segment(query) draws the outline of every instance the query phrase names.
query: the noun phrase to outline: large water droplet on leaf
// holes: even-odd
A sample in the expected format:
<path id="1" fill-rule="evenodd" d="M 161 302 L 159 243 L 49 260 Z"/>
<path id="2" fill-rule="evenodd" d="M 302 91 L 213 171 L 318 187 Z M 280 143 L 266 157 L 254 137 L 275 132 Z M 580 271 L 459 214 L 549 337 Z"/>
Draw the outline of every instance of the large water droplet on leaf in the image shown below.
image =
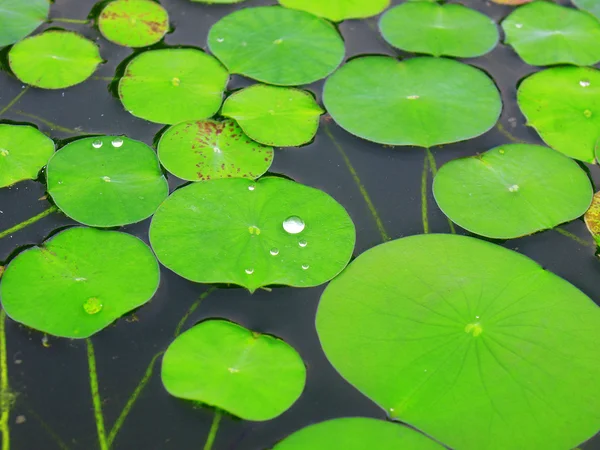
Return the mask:
<path id="1" fill-rule="evenodd" d="M 305 227 L 305 223 L 300 217 L 296 216 L 291 216 L 286 219 L 283 223 L 283 227 L 286 232 L 290 234 L 297 234 L 303 231 Z"/>

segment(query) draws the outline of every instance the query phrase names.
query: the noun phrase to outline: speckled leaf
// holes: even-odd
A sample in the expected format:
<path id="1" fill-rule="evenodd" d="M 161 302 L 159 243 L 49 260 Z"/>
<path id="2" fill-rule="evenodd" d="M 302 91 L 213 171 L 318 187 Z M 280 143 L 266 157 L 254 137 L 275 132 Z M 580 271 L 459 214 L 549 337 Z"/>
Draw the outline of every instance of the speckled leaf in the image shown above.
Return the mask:
<path id="1" fill-rule="evenodd" d="M 588 12 L 600 19 L 600 2 L 597 0 L 572 0 L 573 4 L 579 8 Z"/>
<path id="2" fill-rule="evenodd" d="M 300 10 L 337 22 L 348 19 L 356 19 L 365 18 L 377 15 L 390 5 L 390 0 L 329 0 L 325 1 L 321 0 L 279 0 L 280 4 L 286 7 Z"/>
<path id="3" fill-rule="evenodd" d="M 588 210 L 584 216 L 584 220 L 588 230 L 594 238 L 596 242 L 600 245 L 600 191 L 594 194 L 592 202 Z"/>
<path id="4" fill-rule="evenodd" d="M 12 44 L 24 38 L 32 32 L 47 19 L 50 6 L 50 0 L 0 0 L 0 47 Z"/>

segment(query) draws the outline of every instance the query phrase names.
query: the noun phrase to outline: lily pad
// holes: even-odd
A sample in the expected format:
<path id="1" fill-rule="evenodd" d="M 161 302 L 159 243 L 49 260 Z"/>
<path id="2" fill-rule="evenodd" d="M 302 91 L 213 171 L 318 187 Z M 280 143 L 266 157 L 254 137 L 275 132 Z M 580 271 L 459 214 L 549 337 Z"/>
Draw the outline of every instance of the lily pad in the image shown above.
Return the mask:
<path id="1" fill-rule="evenodd" d="M 63 89 L 81 83 L 91 76 L 102 61 L 98 48 L 95 43 L 74 32 L 59 30 L 50 30 L 23 40 L 13 46 L 8 55 L 9 64 L 15 75 L 22 81 L 32 86 L 47 89 Z"/>
<path id="2" fill-rule="evenodd" d="M 596 192 L 593 197 L 592 203 L 587 211 L 584 216 L 584 220 L 587 228 L 591 234 L 598 245 L 600 245 L 600 192 Z"/>
<path id="3" fill-rule="evenodd" d="M 525 256 L 481 240 L 457 235 L 417 235 L 380 245 L 362 254 L 326 288 L 319 303 L 316 325 L 325 354 L 342 376 L 387 411 L 391 418 L 408 423 L 451 448 L 500 450 L 521 448 L 542 449 L 568 449 L 593 436 L 599 430 L 600 374 L 600 309 L 583 293 Z"/>
<path id="4" fill-rule="evenodd" d="M 267 6 L 241 9 L 221 19 L 210 30 L 208 40 L 210 51 L 233 73 L 240 74 L 266 83 L 278 85 L 297 85 L 308 84 L 326 77 L 334 71 L 342 62 L 345 52 L 343 40 L 334 26 L 322 19 L 302 11 L 288 9 L 277 6 Z"/>
<path id="5" fill-rule="evenodd" d="M 526 118 L 528 125 L 534 127 L 547 145 L 573 158 L 587 162 L 594 162 L 595 152 L 600 136 L 600 71 L 592 68 L 560 67 L 545 70 L 531 75 L 520 84 L 517 94 L 518 104 Z"/>
<path id="6" fill-rule="evenodd" d="M 275 284 L 303 287 L 317 286 L 333 278 L 348 264 L 353 252 L 355 240 L 355 229 L 351 219 L 342 206 L 324 192 L 279 177 L 267 177 L 255 182 L 242 178 L 214 180 L 189 185 L 176 191 L 161 205 L 153 218 L 150 230 L 151 244 L 160 261 L 167 267 L 186 279 L 203 283 L 230 283 L 240 285 L 252 291 L 266 285 Z"/>
<path id="7" fill-rule="evenodd" d="M 55 146 L 53 141 L 37 129 L 31 126 L 0 124 L 0 187 L 4 187 L 9 186 L 19 181 L 37 178 L 40 170 L 45 166 L 55 150 Z"/>
<path id="8" fill-rule="evenodd" d="M 168 194 L 168 186 L 154 151 L 144 143 L 124 137 L 100 136 L 81 139 L 70 143 L 61 149 L 50 159 L 47 169 L 48 192 L 56 204 L 66 215 L 83 224 L 100 227 L 113 227 L 138 222 L 151 216 Z"/>
<path id="9" fill-rule="evenodd" d="M 0 296 L 3 308 L 12 319 L 37 330 L 57 336 L 69 338 L 86 338 L 105 328 L 118 318 L 149 301 L 159 286 L 159 266 L 149 247 L 136 237 L 120 232 L 96 230 L 77 226 L 55 235 L 41 246 L 30 248 L 22 252 L 7 266 L 0 283 Z"/>
<path id="10" fill-rule="evenodd" d="M 495 148 L 481 155 L 454 160 L 444 165 L 435 178 L 433 186 L 434 195 L 439 207 L 451 220 L 467 230 L 486 237 L 508 239 L 523 236 L 554 227 L 582 216 L 588 208 L 592 200 L 593 190 L 587 174 L 573 160 L 551 149 L 535 145 L 513 144 Z"/>
<path id="11" fill-rule="evenodd" d="M 579 8 L 588 12 L 600 19 L 600 3 L 596 0 L 572 0 L 573 4 Z"/>
<path id="12" fill-rule="evenodd" d="M 319 17 L 323 17 L 332 21 L 337 22 L 349 19 L 356 19 L 365 18 L 377 15 L 389 6 L 391 0 L 330 0 L 326 1 L 320 0 L 279 0 L 280 5 L 290 8 L 305 11 Z"/>
<path id="13" fill-rule="evenodd" d="M 392 145 L 410 145 L 426 147 L 469 139 L 483 134 L 496 124 L 502 108 L 500 95 L 494 83 L 484 72 L 462 63 L 447 59 L 421 57 L 400 61 L 390 57 L 378 56 L 367 56 L 352 60 L 337 71 L 325 83 L 323 99 L 326 108 L 334 120 L 347 131 L 366 140 Z"/>
<path id="14" fill-rule="evenodd" d="M 162 381 L 167 391 L 174 396 L 203 403 L 218 408 L 245 420 L 264 421 L 272 419 L 283 413 L 299 398 L 305 385 L 306 369 L 300 355 L 289 345 L 281 340 L 271 336 L 253 332 L 238 325 L 224 320 L 209 320 L 199 324 L 182 334 L 170 345 L 165 354 L 162 367 Z"/>
<path id="15" fill-rule="evenodd" d="M 600 61 L 600 48 L 595 43 L 600 40 L 600 22 L 586 13 L 549 2 L 537 1 L 518 8 L 501 23 L 506 36 L 505 43 L 511 45 L 522 59 L 528 64 L 539 66 L 569 63 L 583 66 L 592 65 Z"/>
<path id="16" fill-rule="evenodd" d="M 480 56 L 489 52 L 497 45 L 499 38 L 498 30 L 494 21 L 482 13 L 459 4 L 447 4 L 443 5 L 433 2 L 416 1 L 404 3 L 389 10 L 382 17 L 379 24 L 380 30 L 385 40 L 395 47 L 408 52 L 431 54 L 435 56 L 445 55 L 465 58 Z"/>
<path id="17" fill-rule="evenodd" d="M 47 19 L 49 12 L 50 4 L 49 0 L 0 0 L 0 47 L 12 44 L 22 39 L 31 33 Z"/>
<path id="18" fill-rule="evenodd" d="M 161 138 L 158 147 L 158 154 L 161 162 L 166 169 L 181 179 L 194 181 L 221 178 L 241 177 L 255 179 L 265 173 L 273 162 L 273 149 L 251 141 L 234 121 L 230 120 L 221 121 L 207 120 L 184 122 L 169 128 Z"/>
<path id="19" fill-rule="evenodd" d="M 158 3 L 152 0 L 117 0 L 111 2 L 103 9 L 98 18 L 98 25 L 101 32 L 106 39 L 119 45 L 131 47 L 141 47 L 148 46 L 160 41 L 169 29 L 169 20 L 167 11 Z"/>
<path id="20" fill-rule="evenodd" d="M 119 95 L 124 106 L 131 114 L 152 122 L 168 124 L 173 124 L 188 120 L 201 120 L 213 116 L 220 108 L 229 75 L 223 66 L 213 57 L 199 50 L 183 48 L 166 49 L 147 51 L 134 58 L 128 65 L 124 74 L 119 83 Z"/>
<path id="21" fill-rule="evenodd" d="M 520 5 L 534 1 L 535 0 L 492 0 L 493 3 L 501 4 L 506 5 Z"/>
<path id="22" fill-rule="evenodd" d="M 231 4 L 240 3 L 246 0 L 192 0 L 190 1 L 198 3 L 215 4 Z"/>
<path id="23" fill-rule="evenodd" d="M 324 112 L 309 92 L 293 88 L 277 87 L 257 84 L 236 92 L 226 99 L 221 112 L 223 116 L 235 119 L 247 136 L 256 141 L 265 145 L 280 147 L 286 147 L 299 146 L 307 143 L 313 139 L 318 129 L 320 115 Z"/>

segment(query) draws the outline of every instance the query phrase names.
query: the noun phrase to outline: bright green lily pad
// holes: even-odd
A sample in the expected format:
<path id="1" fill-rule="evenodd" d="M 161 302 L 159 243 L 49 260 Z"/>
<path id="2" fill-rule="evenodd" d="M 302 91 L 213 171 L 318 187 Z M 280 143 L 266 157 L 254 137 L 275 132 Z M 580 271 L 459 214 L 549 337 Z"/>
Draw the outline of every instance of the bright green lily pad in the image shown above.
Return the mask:
<path id="1" fill-rule="evenodd" d="M 245 179 L 223 179 L 191 184 L 174 192 L 159 208 L 153 218 L 150 230 L 151 244 L 161 263 L 183 277 L 196 282 L 209 283 L 228 283 L 240 285 L 252 291 L 266 285 L 275 284 L 303 287 L 317 286 L 333 278 L 346 266 L 352 255 L 355 241 L 355 229 L 351 219 L 342 206 L 324 192 L 279 177 L 267 177 L 255 182 Z"/>
<path id="2" fill-rule="evenodd" d="M 334 71 L 342 62 L 345 52 L 343 40 L 334 26 L 322 19 L 302 11 L 288 9 L 277 6 L 244 8 L 226 16 L 215 24 L 209 32 L 208 42 L 211 52 L 233 73 L 240 74 L 266 83 L 278 85 L 297 85 L 308 84 L 326 77 Z"/>
<path id="3" fill-rule="evenodd" d="M 0 47 L 12 44 L 22 39 L 31 33 L 47 19 L 49 12 L 50 4 L 50 0 L 0 0 Z"/>
<path id="4" fill-rule="evenodd" d="M 120 317 L 149 301 L 159 286 L 159 266 L 149 247 L 136 237 L 120 232 L 96 230 L 77 226 L 55 235 L 41 246 L 30 248 L 22 252 L 7 266 L 0 283 L 0 296 L 3 308 L 12 319 L 34 329 L 60 337 L 73 338 L 86 338 L 105 328 Z"/>
<path id="5" fill-rule="evenodd" d="M 325 84 L 323 99 L 326 108 L 334 120 L 347 131 L 366 140 L 392 145 L 410 145 L 426 147 L 469 139 L 483 134 L 496 124 L 502 108 L 500 95 L 493 81 L 482 71 L 457 61 L 427 57 L 412 58 L 404 61 L 382 56 L 367 56 L 352 60 L 331 76 Z"/>
<path id="6" fill-rule="evenodd" d="M 587 174 L 571 159 L 549 148 L 535 145 L 513 144 L 498 147 L 477 156 L 454 160 L 441 167 L 434 180 L 433 190 L 438 206 L 451 220 L 467 230 L 486 237 L 508 239 L 523 236 L 554 227 L 582 216 L 592 202 L 593 190 Z"/>
<path id="7" fill-rule="evenodd" d="M 531 75 L 520 84 L 517 94 L 518 104 L 526 118 L 528 125 L 534 127 L 547 145 L 573 158 L 587 162 L 594 162 L 596 146 L 600 138 L 600 71 L 592 68 L 560 67 L 545 70 Z"/>
<path id="8" fill-rule="evenodd" d="M 569 449 L 594 435 L 600 427 L 600 385 L 597 381 L 600 376 L 600 309 L 583 293 L 525 256 L 481 240 L 457 235 L 417 235 L 380 245 L 362 254 L 338 277 L 329 284 L 321 298 L 316 321 L 317 330 L 326 356 L 343 377 L 386 410 L 392 418 L 408 423 L 451 448 L 499 450 L 514 449 Z"/>
<path id="9" fill-rule="evenodd" d="M 119 95 L 124 106 L 131 114 L 152 122 L 168 124 L 173 124 L 188 120 L 201 120 L 213 116 L 220 108 L 229 75 L 223 66 L 213 57 L 199 50 L 182 48 L 171 48 L 144 52 L 131 61 L 119 83 Z"/>
<path id="10" fill-rule="evenodd" d="M 579 8 L 588 12 L 600 19 L 600 3 L 596 0 L 572 0 L 572 3 Z"/>
<path id="11" fill-rule="evenodd" d="M 279 0 L 280 4 L 286 7 L 304 11 L 330 20 L 336 22 L 348 19 L 356 19 L 365 18 L 377 15 L 389 6 L 391 0 L 329 0 L 325 1 L 321 0 Z"/>
<path id="12" fill-rule="evenodd" d="M 152 0 L 115 0 L 107 5 L 98 16 L 98 25 L 101 32 L 106 39 L 119 45 L 131 47 L 141 47 L 148 46 L 160 41 L 169 29 L 169 19 L 167 11 L 158 3 Z"/>
<path id="13" fill-rule="evenodd" d="M 15 44 L 11 49 L 8 55 L 9 64 L 13 72 L 21 81 L 32 86 L 47 89 L 63 89 L 81 83 L 91 76 L 102 61 L 97 44 L 74 32 L 58 30 L 52 30 L 28 38 Z"/>
<path id="14" fill-rule="evenodd" d="M 226 99 L 221 112 L 223 116 L 235 119 L 245 133 L 252 139 L 265 145 L 280 147 L 288 147 L 299 146 L 307 143 L 313 139 L 318 129 L 320 115 L 324 112 L 309 92 L 293 88 L 286 88 L 256 84 L 236 92 Z"/>
<path id="15" fill-rule="evenodd" d="M 255 179 L 265 173 L 273 162 L 273 149 L 257 143 L 249 139 L 235 122 L 231 120 L 220 121 L 206 120 L 184 122 L 173 126 L 167 130 L 160 140 L 158 147 L 158 154 L 161 162 L 167 170 L 182 179 L 194 181 L 221 178 L 241 177 Z"/>
<path id="16" fill-rule="evenodd" d="M 600 23 L 593 17 L 586 13 L 549 2 L 541 1 L 536 1 L 529 4 L 519 7 L 501 23 L 506 36 L 505 43 L 511 45 L 519 55 L 527 64 L 539 66 L 569 63 L 583 66 L 592 65 L 600 61 L 600 47 L 596 44 L 600 39 Z"/>
<path id="17" fill-rule="evenodd" d="M 167 391 L 174 396 L 203 403 L 225 411 L 244 420 L 263 421 L 272 419 L 283 413 L 299 398 L 305 385 L 306 369 L 300 355 L 289 345 L 281 340 L 271 336 L 253 332 L 238 325 L 224 320 L 209 320 L 199 324 L 182 334 L 170 345 L 165 354 L 162 367 L 162 381 Z"/>
<path id="18" fill-rule="evenodd" d="M 168 186 L 154 151 L 144 143 L 124 137 L 100 136 L 77 140 L 68 144 L 57 152 L 49 161 L 47 169 L 47 177 L 48 191 L 56 205 L 68 216 L 85 225 L 101 227 L 113 227 L 138 222 L 151 216 L 168 194 Z"/>
<path id="19" fill-rule="evenodd" d="M 409 52 L 430 54 L 436 56 L 444 55 L 467 58 L 480 56 L 489 52 L 497 45 L 499 38 L 498 30 L 494 21 L 483 14 L 459 4 L 447 4 L 443 5 L 433 2 L 416 1 L 404 3 L 392 8 L 383 15 L 378 26 L 385 40 L 396 48 Z"/>
<path id="20" fill-rule="evenodd" d="M 45 166 L 55 150 L 55 146 L 53 141 L 37 129 L 31 126 L 0 124 L 0 187 L 4 187 L 9 186 L 19 181 L 37 178 L 40 170 Z"/>

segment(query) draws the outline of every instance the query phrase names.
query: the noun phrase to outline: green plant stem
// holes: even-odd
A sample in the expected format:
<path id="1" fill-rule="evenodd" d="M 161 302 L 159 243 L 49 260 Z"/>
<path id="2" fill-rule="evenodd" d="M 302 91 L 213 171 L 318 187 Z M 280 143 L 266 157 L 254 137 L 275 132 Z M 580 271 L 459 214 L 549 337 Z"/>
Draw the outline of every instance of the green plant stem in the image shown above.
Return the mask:
<path id="1" fill-rule="evenodd" d="M 507 130 L 505 128 L 501 123 L 498 123 L 496 127 L 501 134 L 502 134 L 512 142 L 515 143 L 526 143 L 526 142 L 518 138 L 513 135 Z"/>
<path id="2" fill-rule="evenodd" d="M 434 178 L 437 174 L 437 167 L 433 153 L 431 152 L 429 148 L 426 148 L 426 151 L 429 164 L 431 171 L 432 174 Z M 451 233 L 456 235 L 456 230 L 454 226 L 454 224 L 447 216 L 447 219 Z"/>
<path id="3" fill-rule="evenodd" d="M 428 211 L 427 196 L 427 185 L 429 166 L 429 160 L 426 154 L 425 156 L 424 163 L 421 180 L 421 208 L 422 216 L 423 230 L 425 234 L 429 233 Z"/>
<path id="4" fill-rule="evenodd" d="M 174 337 L 178 337 L 181 332 L 183 326 L 191 314 L 197 309 L 201 302 L 213 292 L 218 288 L 213 286 L 200 295 L 198 299 L 193 303 L 185 314 L 179 322 L 175 330 Z"/>
<path id="5" fill-rule="evenodd" d="M 58 208 L 56 206 L 52 206 L 47 209 L 33 217 L 22 222 L 4 231 L 0 232 L 0 239 L 12 234 L 32 224 L 53 213 L 58 211 Z"/>
<path id="6" fill-rule="evenodd" d="M 22 89 L 20 93 L 7 105 L 1 110 L 0 111 L 0 116 L 7 112 L 10 108 L 16 104 L 21 98 L 28 91 L 30 87 L 28 85 L 26 88 Z"/>
<path id="7" fill-rule="evenodd" d="M 82 135 L 86 133 L 77 130 L 64 127 L 49 121 L 39 116 L 34 115 L 23 111 L 18 110 L 14 110 L 14 113 L 37 121 L 47 126 L 52 130 L 59 131 L 64 133 L 78 135 Z"/>
<path id="8" fill-rule="evenodd" d="M 203 450 L 211 450 L 216 437 L 216 436 L 222 416 L 221 410 L 216 409 L 210 430 Z"/>
<path id="9" fill-rule="evenodd" d="M 553 229 L 559 233 L 573 240 L 579 244 L 586 247 L 591 248 L 595 250 L 597 246 L 593 243 L 586 241 L 578 236 L 570 232 L 559 227 L 557 227 Z"/>
<path id="10" fill-rule="evenodd" d="M 9 420 L 11 401 L 11 396 L 8 379 L 7 351 L 5 330 L 6 314 L 3 308 L 0 312 L 0 413 L 0 431 L 2 434 L 1 446 L 0 447 L 3 450 L 10 450 L 10 439 Z"/>
<path id="11" fill-rule="evenodd" d="M 39 422 L 42 427 L 54 441 L 58 447 L 62 450 L 69 450 L 68 446 L 58 435 L 31 407 L 27 406 L 28 415 L 32 416 Z"/>
<path id="12" fill-rule="evenodd" d="M 52 18 L 51 17 L 50 22 L 70 23 L 79 24 L 87 24 L 91 21 L 87 20 L 79 19 L 59 18 Z"/>
<path id="13" fill-rule="evenodd" d="M 109 446 L 106 435 L 103 413 L 102 412 L 102 404 L 99 392 L 95 355 L 93 345 L 91 339 L 87 337 L 86 342 L 90 382 L 90 386 L 93 402 L 95 419 L 100 450 L 108 450 Z"/>

